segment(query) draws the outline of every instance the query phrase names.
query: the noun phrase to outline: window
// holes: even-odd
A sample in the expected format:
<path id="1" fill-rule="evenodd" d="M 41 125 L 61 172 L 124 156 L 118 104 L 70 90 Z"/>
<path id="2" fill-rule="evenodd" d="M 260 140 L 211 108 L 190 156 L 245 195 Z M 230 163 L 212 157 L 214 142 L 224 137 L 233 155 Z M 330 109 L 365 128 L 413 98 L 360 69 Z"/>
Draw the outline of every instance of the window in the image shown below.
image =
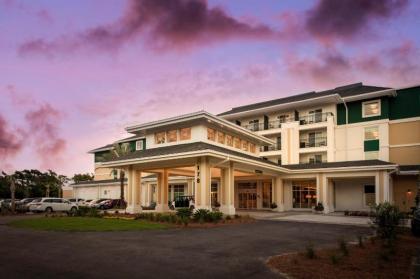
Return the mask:
<path id="1" fill-rule="evenodd" d="M 144 148 L 144 142 L 143 140 L 139 140 L 137 141 L 136 142 L 136 150 L 143 150 Z"/>
<path id="2" fill-rule="evenodd" d="M 369 207 L 374 205 L 375 203 L 375 185 L 364 185 L 364 202 L 365 206 L 369 206 Z"/>
<path id="3" fill-rule="evenodd" d="M 171 131 L 167 131 L 167 141 L 170 142 L 176 142 L 177 140 L 177 130 L 169 130 Z"/>
<path id="4" fill-rule="evenodd" d="M 255 144 L 251 143 L 249 144 L 250 152 L 255 153 L 256 153 L 256 148 Z"/>
<path id="5" fill-rule="evenodd" d="M 191 128 L 184 128 L 180 129 L 180 140 L 187 140 L 191 139 Z"/>
<path id="6" fill-rule="evenodd" d="M 233 146 L 233 137 L 230 135 L 226 135 L 226 144 L 229 146 Z"/>
<path id="7" fill-rule="evenodd" d="M 248 142 L 244 140 L 242 140 L 242 150 L 244 151 L 248 151 Z"/>
<path id="8" fill-rule="evenodd" d="M 234 139 L 234 147 L 240 149 L 241 147 L 241 142 L 240 138 L 236 137 Z"/>
<path id="9" fill-rule="evenodd" d="M 157 144 L 161 144 L 165 143 L 165 132 L 158 132 L 160 133 L 155 133 L 155 143 Z"/>
<path id="10" fill-rule="evenodd" d="M 377 151 L 368 151 L 370 152 L 365 152 L 365 160 L 371 160 L 378 159 L 379 152 Z"/>
<path id="11" fill-rule="evenodd" d="M 252 131 L 258 131 L 259 129 L 259 120 L 257 119 L 255 120 L 249 121 L 249 129 Z"/>
<path id="12" fill-rule="evenodd" d="M 211 183 L 211 205 L 214 207 L 216 207 L 218 202 L 218 184 L 216 183 Z"/>
<path id="13" fill-rule="evenodd" d="M 315 154 L 314 156 L 309 158 L 309 163 L 322 163 L 322 155 L 320 154 Z"/>
<path id="14" fill-rule="evenodd" d="M 363 102 L 362 105 L 362 117 L 367 118 L 365 117 L 370 117 L 377 116 L 381 115 L 381 105 L 380 100 L 375 100 L 373 101 Z"/>
<path id="15" fill-rule="evenodd" d="M 365 128 L 365 132 L 364 134 L 365 140 L 375 140 L 379 139 L 378 128 L 377 126 L 373 127 L 367 127 Z"/>
<path id="16" fill-rule="evenodd" d="M 280 123 L 284 123 L 288 122 L 289 116 L 288 114 L 282 114 L 284 115 L 279 115 L 278 118 Z"/>
<path id="17" fill-rule="evenodd" d="M 184 196 L 184 185 L 180 184 L 182 185 L 173 185 L 173 197 L 175 201 L 179 196 Z"/>
<path id="18" fill-rule="evenodd" d="M 207 136 L 208 140 L 215 141 L 216 139 L 216 131 L 214 129 L 208 128 L 207 129 Z"/>
<path id="19" fill-rule="evenodd" d="M 224 144 L 225 142 L 225 134 L 221 132 L 219 132 L 217 133 L 218 141 L 219 143 Z"/>

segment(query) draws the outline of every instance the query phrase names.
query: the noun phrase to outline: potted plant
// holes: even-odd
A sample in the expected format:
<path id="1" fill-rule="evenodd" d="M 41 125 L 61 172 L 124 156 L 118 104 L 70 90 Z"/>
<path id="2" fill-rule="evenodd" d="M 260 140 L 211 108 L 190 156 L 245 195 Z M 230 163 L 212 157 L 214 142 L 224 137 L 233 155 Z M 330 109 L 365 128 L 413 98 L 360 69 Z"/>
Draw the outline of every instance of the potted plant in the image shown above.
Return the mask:
<path id="1" fill-rule="evenodd" d="M 324 209 L 324 207 L 322 203 L 320 202 L 319 201 L 315 207 L 314 206 L 315 213 L 319 213 L 317 214 L 323 213 Z"/>
<path id="2" fill-rule="evenodd" d="M 272 209 L 276 209 L 278 207 L 276 203 L 274 202 L 270 204 L 270 208 Z"/>

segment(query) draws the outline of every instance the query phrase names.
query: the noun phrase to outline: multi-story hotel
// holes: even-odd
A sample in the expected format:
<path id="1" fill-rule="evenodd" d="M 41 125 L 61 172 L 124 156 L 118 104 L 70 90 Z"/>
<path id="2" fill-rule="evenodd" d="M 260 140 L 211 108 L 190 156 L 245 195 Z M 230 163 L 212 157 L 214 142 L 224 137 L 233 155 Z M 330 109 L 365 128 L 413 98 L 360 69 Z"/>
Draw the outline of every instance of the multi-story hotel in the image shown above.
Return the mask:
<path id="1" fill-rule="evenodd" d="M 216 116 L 203 111 L 147 123 L 126 127 L 126 131 L 133 136 L 90 151 L 95 157 L 95 180 L 74 185 L 74 195 L 83 198 L 118 198 L 120 194 L 119 182 L 111 175 L 113 169 L 124 169 L 127 177 L 125 195 L 129 212 L 139 212 L 144 205 L 156 204 L 155 211 L 167 211 L 169 202 L 181 196 L 192 196 L 196 208 L 218 209 L 224 213 L 233 215 L 237 209 L 309 210 L 319 202 L 323 204 L 325 213 L 336 211 L 368 211 L 373 204 L 388 201 L 395 203 L 404 211 L 408 211 L 414 203 L 418 190 L 420 163 L 420 86 L 397 89 L 364 85 L 359 83 L 319 92 L 310 92 L 279 99 L 237 107 Z M 104 155 L 112 150 L 116 144 L 126 145 L 132 152 L 117 158 L 104 160 Z"/>

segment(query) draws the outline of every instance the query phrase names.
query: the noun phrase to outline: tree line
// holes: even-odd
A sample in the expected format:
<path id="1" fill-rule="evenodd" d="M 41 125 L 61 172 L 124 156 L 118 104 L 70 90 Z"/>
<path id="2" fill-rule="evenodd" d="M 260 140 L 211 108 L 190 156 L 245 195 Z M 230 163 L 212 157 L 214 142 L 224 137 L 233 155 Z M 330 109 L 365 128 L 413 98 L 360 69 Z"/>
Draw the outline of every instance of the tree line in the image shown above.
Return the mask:
<path id="1" fill-rule="evenodd" d="M 76 174 L 70 178 L 64 175 L 58 174 L 51 170 L 44 172 L 34 169 L 28 170 L 26 169 L 21 171 L 16 171 L 13 173 L 9 173 L 2 172 L 0 175 L 0 198 L 7 199 L 14 198 L 19 199 L 31 197 L 60 197 L 62 194 L 62 187 L 72 180 L 76 183 L 83 181 L 93 180 L 93 175 L 88 173 L 84 174 Z"/>

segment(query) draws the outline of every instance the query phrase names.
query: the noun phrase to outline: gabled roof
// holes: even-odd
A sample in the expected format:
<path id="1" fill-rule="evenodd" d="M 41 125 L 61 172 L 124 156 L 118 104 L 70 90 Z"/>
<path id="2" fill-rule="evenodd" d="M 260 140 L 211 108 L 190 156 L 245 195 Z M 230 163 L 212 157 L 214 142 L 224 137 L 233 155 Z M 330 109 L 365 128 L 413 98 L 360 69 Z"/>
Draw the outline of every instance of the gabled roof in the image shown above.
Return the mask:
<path id="1" fill-rule="evenodd" d="M 102 151 L 107 151 L 112 149 L 113 148 L 113 144 L 107 144 L 107 145 L 94 149 L 89 151 L 88 153 L 94 153 Z"/>
<path id="2" fill-rule="evenodd" d="M 102 163 L 117 161 L 121 161 L 135 159 L 139 159 L 160 156 L 169 155 L 199 151 L 211 150 L 215 151 L 222 152 L 227 155 L 232 155 L 244 158 L 253 160 L 257 162 L 264 163 L 275 166 L 280 166 L 275 163 L 256 156 L 249 155 L 244 153 L 226 148 L 203 142 L 194 142 L 192 143 L 180 144 L 162 147 L 154 148 L 143 150 L 138 150 L 121 157 L 111 159 Z"/>
<path id="3" fill-rule="evenodd" d="M 218 116 L 223 116 L 247 111 L 260 109 L 284 104 L 306 101 L 321 98 L 328 98 L 337 102 L 341 102 L 339 98 L 334 98 L 334 96 L 343 98 L 381 91 L 391 89 L 387 87 L 381 87 L 364 85 L 361 83 L 357 83 L 338 87 L 323 91 L 316 92 L 314 91 L 282 98 L 252 104 L 243 106 L 235 107 L 228 111 L 218 114 Z"/>

